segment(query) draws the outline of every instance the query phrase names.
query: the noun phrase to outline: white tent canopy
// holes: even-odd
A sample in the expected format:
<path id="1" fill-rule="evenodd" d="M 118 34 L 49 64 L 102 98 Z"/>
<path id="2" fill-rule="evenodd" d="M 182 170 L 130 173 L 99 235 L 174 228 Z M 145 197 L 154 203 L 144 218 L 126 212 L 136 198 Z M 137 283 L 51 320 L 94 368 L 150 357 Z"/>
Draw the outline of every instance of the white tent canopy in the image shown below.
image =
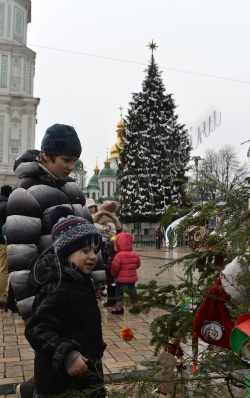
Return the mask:
<path id="1" fill-rule="evenodd" d="M 174 233 L 174 228 L 187 216 L 184 216 L 174 221 L 167 227 L 165 235 L 166 245 L 167 248 L 169 245 L 169 241 L 167 235 L 169 228 L 171 227 Z M 178 246 L 177 245 L 177 239 L 174 239 L 173 244 L 174 247 Z"/>

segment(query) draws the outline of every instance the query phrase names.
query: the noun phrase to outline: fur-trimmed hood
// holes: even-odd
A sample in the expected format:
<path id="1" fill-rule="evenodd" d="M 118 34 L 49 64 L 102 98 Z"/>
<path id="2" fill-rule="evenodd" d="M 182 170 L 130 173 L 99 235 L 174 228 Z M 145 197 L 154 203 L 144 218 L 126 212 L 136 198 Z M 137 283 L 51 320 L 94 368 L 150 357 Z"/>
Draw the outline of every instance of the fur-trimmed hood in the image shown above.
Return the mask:
<path id="1" fill-rule="evenodd" d="M 108 212 L 110 211 L 102 210 L 101 210 L 96 213 L 92 215 L 92 216 L 94 223 L 98 223 L 102 225 L 107 223 L 110 222 L 115 224 L 116 231 L 122 230 L 121 229 L 122 227 L 120 222 L 118 218 L 112 213 Z"/>
<path id="2" fill-rule="evenodd" d="M 114 201 L 104 201 L 100 208 L 100 210 L 104 210 L 110 212 L 110 213 L 114 213 L 115 209 L 116 211 L 117 205 Z"/>

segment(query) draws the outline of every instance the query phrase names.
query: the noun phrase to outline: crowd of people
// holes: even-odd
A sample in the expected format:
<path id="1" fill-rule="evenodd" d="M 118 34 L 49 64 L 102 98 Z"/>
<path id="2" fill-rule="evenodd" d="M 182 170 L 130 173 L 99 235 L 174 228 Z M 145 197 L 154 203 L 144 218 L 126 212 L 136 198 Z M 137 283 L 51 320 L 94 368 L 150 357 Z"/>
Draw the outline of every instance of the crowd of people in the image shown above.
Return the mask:
<path id="1" fill-rule="evenodd" d="M 35 350 L 34 377 L 18 385 L 16 393 L 19 398 L 47 398 L 62 394 L 67 390 L 85 391 L 87 398 L 101 398 L 106 396 L 101 359 L 106 346 L 102 336 L 101 318 L 97 300 L 107 292 L 107 299 L 103 306 L 112 306 L 111 314 L 123 314 L 123 287 L 131 290 L 134 298 L 131 310 L 138 309 L 137 294 L 135 284 L 138 279 L 137 270 L 140 265 L 140 258 L 133 250 L 133 238 L 131 234 L 123 232 L 120 222 L 115 214 L 116 206 L 115 202 L 105 201 L 99 209 L 93 199 L 86 199 L 81 189 L 70 176 L 82 151 L 80 140 L 74 128 L 66 125 L 56 124 L 47 129 L 43 138 L 40 150 L 28 150 L 14 162 L 14 171 L 19 180 L 14 188 L 6 185 L 1 187 L 0 204 L 0 307 L 6 311 L 18 312 L 24 321 L 25 335 L 31 346 Z M 86 377 L 80 377 L 83 372 Z"/>
<path id="2" fill-rule="evenodd" d="M 131 234 L 123 231 L 121 224 L 115 212 L 117 206 L 115 202 L 108 200 L 103 202 L 99 209 L 93 199 L 86 199 L 82 191 L 70 174 L 74 170 L 76 160 L 80 157 L 82 149 L 76 130 L 71 125 L 55 124 L 47 129 L 43 138 L 40 150 L 27 150 L 14 162 L 14 171 L 19 180 L 13 189 L 7 185 L 1 186 L 0 203 L 0 308 L 20 315 L 24 322 L 26 338 L 35 352 L 34 377 L 18 385 L 16 393 L 19 398 L 47 398 L 62 394 L 67 390 L 85 391 L 87 398 L 102 398 L 106 396 L 101 359 L 106 346 L 102 336 L 101 318 L 98 301 L 102 296 L 106 296 L 105 307 L 113 307 L 110 314 L 117 315 L 124 314 L 123 302 L 124 288 L 130 289 L 132 300 L 131 312 L 139 312 L 136 285 L 138 278 L 137 270 L 141 264 L 139 255 L 133 249 L 133 238 Z M 155 229 L 156 249 L 161 249 L 163 235 L 160 229 Z M 173 248 L 173 230 L 168 233 L 169 249 Z M 79 377 L 84 372 L 86 377 Z"/>

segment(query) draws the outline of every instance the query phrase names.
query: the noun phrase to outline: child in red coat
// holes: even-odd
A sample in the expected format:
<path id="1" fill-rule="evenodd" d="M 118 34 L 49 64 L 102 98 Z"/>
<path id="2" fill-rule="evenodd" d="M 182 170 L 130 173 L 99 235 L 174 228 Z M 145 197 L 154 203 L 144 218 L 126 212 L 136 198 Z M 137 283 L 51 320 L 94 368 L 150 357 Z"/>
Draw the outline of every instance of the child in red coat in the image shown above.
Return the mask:
<path id="1" fill-rule="evenodd" d="M 137 268 L 139 268 L 141 264 L 139 255 L 133 251 L 133 236 L 129 233 L 121 233 L 115 238 L 114 245 L 115 251 L 117 252 L 111 266 L 111 275 L 116 277 L 116 297 L 123 297 L 123 292 L 122 288 L 127 287 L 134 292 L 135 296 L 137 295 L 136 287 L 135 286 L 135 282 L 138 281 Z M 123 305 L 121 301 L 120 301 L 116 303 L 116 307 L 110 312 L 113 314 L 124 314 Z M 138 306 L 137 302 L 134 306 Z"/>

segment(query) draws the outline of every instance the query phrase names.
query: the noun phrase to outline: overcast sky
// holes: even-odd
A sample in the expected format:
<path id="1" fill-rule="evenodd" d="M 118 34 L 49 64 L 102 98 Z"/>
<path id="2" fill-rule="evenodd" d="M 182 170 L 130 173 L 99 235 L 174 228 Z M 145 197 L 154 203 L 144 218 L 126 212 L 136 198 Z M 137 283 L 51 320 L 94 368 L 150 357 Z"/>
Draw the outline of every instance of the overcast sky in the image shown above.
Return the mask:
<path id="1" fill-rule="evenodd" d="M 250 1 L 246 0 L 83 0 L 32 0 L 32 20 L 28 27 L 28 46 L 37 53 L 34 96 L 41 99 L 37 115 L 38 123 L 36 129 L 36 148 L 40 149 L 41 140 L 47 127 L 55 123 L 74 125 L 79 135 L 83 148 L 81 159 L 88 170 L 88 177 L 92 177 L 97 157 L 99 166 L 103 169 L 107 151 L 116 142 L 116 125 L 120 118 L 120 105 L 124 108 L 123 115 L 127 114 L 131 93 L 140 91 L 142 82 L 145 76 L 144 70 L 150 59 L 151 53 L 146 45 L 153 39 L 159 47 L 155 53 L 155 61 L 159 66 L 167 93 L 172 93 L 176 104 L 180 122 L 193 129 L 193 141 L 196 146 L 198 132 L 214 113 L 221 114 L 221 124 L 193 151 L 192 156 L 203 156 L 206 149 L 218 149 L 227 144 L 233 145 L 242 161 L 247 161 L 247 151 L 250 143 L 240 144 L 250 139 L 249 117 L 250 111 L 250 58 L 249 51 L 250 29 Z M 217 76 L 222 78 L 207 77 L 198 74 Z M 38 46 L 50 47 L 54 49 L 43 48 Z"/>

